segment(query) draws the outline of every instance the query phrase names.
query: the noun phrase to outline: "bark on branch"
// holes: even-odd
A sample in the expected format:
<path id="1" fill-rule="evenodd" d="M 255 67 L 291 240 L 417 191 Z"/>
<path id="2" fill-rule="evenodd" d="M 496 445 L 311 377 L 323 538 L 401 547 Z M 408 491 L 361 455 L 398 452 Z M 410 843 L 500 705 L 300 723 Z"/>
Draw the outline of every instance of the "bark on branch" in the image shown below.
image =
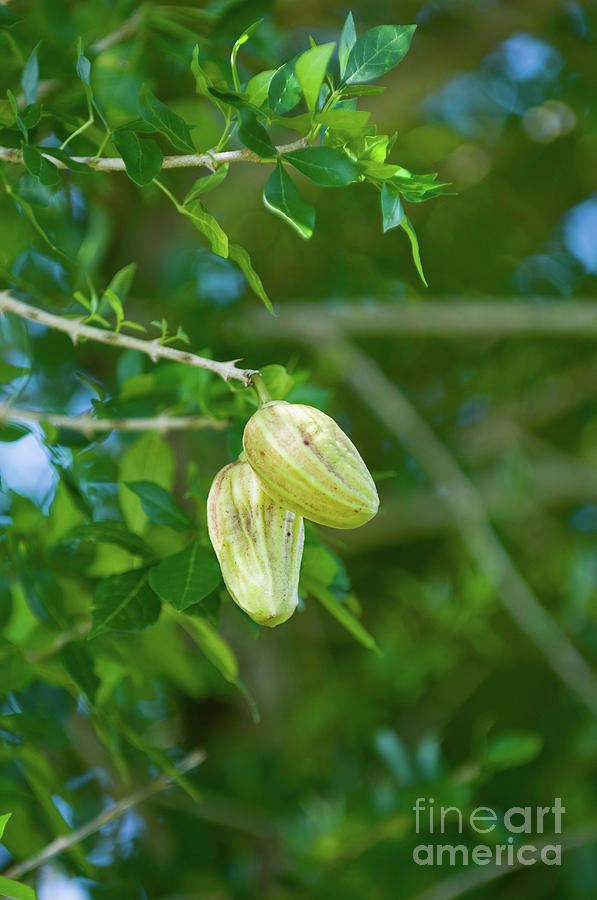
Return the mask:
<path id="1" fill-rule="evenodd" d="M 67 834 L 59 837 L 54 840 L 38 853 L 27 859 L 10 867 L 3 875 L 8 878 L 17 879 L 47 862 L 60 853 L 64 852 L 99 830 L 103 827 L 119 818 L 130 809 L 138 805 L 153 795 L 173 785 L 176 776 L 162 773 L 156 779 L 146 786 L 121 799 L 112 806 L 101 813 L 82 826 Z M 192 752 L 175 767 L 181 775 L 196 768 L 204 762 L 206 755 L 203 750 L 197 749 Z"/>
<path id="2" fill-rule="evenodd" d="M 155 362 L 162 358 L 214 372 L 226 381 L 237 380 L 248 386 L 253 375 L 257 374 L 257 370 L 239 368 L 234 364 L 240 360 L 219 362 L 163 345 L 159 340 L 145 340 L 84 324 L 82 318 L 70 319 L 46 312 L 16 299 L 7 292 L 0 292 L 0 312 L 9 312 L 26 319 L 32 320 L 48 327 L 68 334 L 76 346 L 79 339 L 87 339 L 122 348 L 137 350 L 148 355 Z"/>
<path id="3" fill-rule="evenodd" d="M 206 417 L 195 417 L 191 416 L 173 417 L 163 414 L 153 417 L 107 419 L 98 419 L 90 414 L 71 416 L 40 411 L 7 405 L 0 406 L 0 422 L 25 420 L 27 421 L 44 422 L 59 428 L 71 429 L 82 433 L 89 437 L 98 432 L 105 432 L 114 430 L 126 432 L 153 431 L 166 432 L 174 430 L 201 430 L 209 428 L 221 430 L 227 427 L 227 422 Z"/>
<path id="4" fill-rule="evenodd" d="M 225 163 L 245 162 L 262 163 L 270 163 L 275 160 L 263 158 L 246 148 L 236 150 L 213 152 L 209 151 L 204 153 L 167 156 L 163 158 L 162 169 L 203 167 L 215 172 L 216 167 Z M 124 172 L 126 168 L 124 161 L 121 157 L 108 157 L 78 156 L 72 158 L 75 163 L 82 163 L 95 170 L 107 172 Z M 22 151 L 12 148 L 0 147 L 0 161 L 24 165 Z M 277 154 L 283 155 L 306 146 L 306 140 L 302 138 L 295 141 L 276 147 Z M 68 165 L 62 161 L 52 156 L 50 148 L 45 153 L 43 147 L 39 147 L 40 152 L 59 169 L 69 169 Z"/>

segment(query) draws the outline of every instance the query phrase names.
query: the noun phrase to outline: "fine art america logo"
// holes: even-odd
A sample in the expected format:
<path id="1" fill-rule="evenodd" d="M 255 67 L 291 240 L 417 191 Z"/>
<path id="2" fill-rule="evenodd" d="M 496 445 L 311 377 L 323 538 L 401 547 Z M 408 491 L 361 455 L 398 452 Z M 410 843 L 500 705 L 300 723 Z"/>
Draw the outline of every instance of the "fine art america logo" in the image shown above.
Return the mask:
<path id="1" fill-rule="evenodd" d="M 478 807 L 469 814 L 454 806 L 436 808 L 434 798 L 417 798 L 414 808 L 416 833 L 437 836 L 435 842 L 418 844 L 413 851 L 414 862 L 419 865 L 487 865 L 491 863 L 496 866 L 530 866 L 540 862 L 546 865 L 561 865 L 561 844 L 535 838 L 547 833 L 558 836 L 562 831 L 562 819 L 565 809 L 560 798 L 555 798 L 552 806 L 526 807 L 514 806 L 501 813 L 489 807 Z M 498 827 L 503 834 L 508 833 L 505 843 L 489 839 L 491 843 L 480 843 L 472 847 L 461 844 L 451 844 L 439 843 L 447 828 L 451 833 L 455 828 L 460 836 L 465 830 L 481 835 L 488 835 Z M 533 835 L 533 843 L 524 841 L 527 835 Z"/>

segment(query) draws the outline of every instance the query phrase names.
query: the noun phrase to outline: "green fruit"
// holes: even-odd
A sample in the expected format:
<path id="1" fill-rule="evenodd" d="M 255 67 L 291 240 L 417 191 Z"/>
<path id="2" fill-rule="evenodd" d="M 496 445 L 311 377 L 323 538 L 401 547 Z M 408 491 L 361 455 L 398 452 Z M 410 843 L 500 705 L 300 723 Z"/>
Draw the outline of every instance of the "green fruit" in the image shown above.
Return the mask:
<path id="1" fill-rule="evenodd" d="M 234 601 L 258 624 L 273 627 L 289 619 L 298 604 L 298 585 L 304 538 L 303 518 L 277 504 L 264 490 L 259 478 L 247 462 L 237 462 L 224 467 L 214 479 L 208 498 L 207 509 L 209 535 L 219 561 L 225 583 Z"/>
<path id="2" fill-rule="evenodd" d="M 261 479 L 265 490 L 276 502 L 317 523 L 340 529 L 355 528 L 369 521 L 377 512 L 379 503 L 376 487 L 366 466 L 352 442 L 332 419 L 318 409 L 302 404 L 291 404 L 284 401 L 274 401 L 263 405 L 249 420 L 244 431 L 243 442 L 246 459 Z"/>

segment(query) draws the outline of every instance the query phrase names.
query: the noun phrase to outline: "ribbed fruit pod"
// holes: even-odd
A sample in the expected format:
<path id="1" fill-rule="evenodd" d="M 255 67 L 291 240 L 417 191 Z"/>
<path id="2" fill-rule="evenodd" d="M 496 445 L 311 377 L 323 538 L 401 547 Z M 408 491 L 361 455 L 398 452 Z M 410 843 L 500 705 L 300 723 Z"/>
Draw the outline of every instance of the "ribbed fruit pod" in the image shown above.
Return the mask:
<path id="1" fill-rule="evenodd" d="M 379 503 L 376 487 L 366 466 L 354 445 L 333 419 L 314 407 L 282 401 L 266 402 L 249 420 L 244 431 L 243 442 L 246 459 L 262 480 L 265 490 L 276 502 L 317 523 L 340 529 L 355 528 L 369 521 L 377 512 Z"/>
<path id="2" fill-rule="evenodd" d="M 209 535 L 219 561 L 226 586 L 235 602 L 258 624 L 273 627 L 289 619 L 298 604 L 298 585 L 304 538 L 304 525 L 301 517 L 277 504 L 264 490 L 260 479 L 247 462 L 240 461 L 224 467 L 214 479 L 208 498 L 207 509 Z"/>

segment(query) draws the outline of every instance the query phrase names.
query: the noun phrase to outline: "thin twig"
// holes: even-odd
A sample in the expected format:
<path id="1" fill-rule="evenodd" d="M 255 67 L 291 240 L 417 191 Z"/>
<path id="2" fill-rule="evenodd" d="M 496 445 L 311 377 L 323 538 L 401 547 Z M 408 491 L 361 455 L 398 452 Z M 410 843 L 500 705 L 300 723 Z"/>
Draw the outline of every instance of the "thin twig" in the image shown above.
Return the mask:
<path id="1" fill-rule="evenodd" d="M 541 652 L 554 671 L 593 715 L 597 716 L 597 677 L 583 657 L 559 625 L 544 608 L 512 560 L 490 524 L 481 495 L 439 439 L 395 384 L 390 381 L 372 358 L 350 342 L 340 338 L 321 348 L 327 365 L 332 365 L 418 462 L 438 491 L 437 502 L 443 502 L 450 511 L 455 524 L 471 556 L 492 582 L 504 607 L 518 626 Z"/>
<path id="2" fill-rule="evenodd" d="M 210 428 L 221 430 L 227 428 L 228 422 L 205 417 L 173 417 L 163 414 L 153 417 L 98 419 L 87 413 L 74 416 L 44 412 L 6 405 L 1 405 L 0 410 L 0 422 L 11 420 L 25 420 L 48 423 L 58 428 L 67 428 L 91 436 L 95 433 L 115 430 L 124 432 L 153 431 L 166 432 L 174 430 L 200 430 Z"/>
<path id="3" fill-rule="evenodd" d="M 273 163 L 273 159 L 262 158 L 247 148 L 237 150 L 214 152 L 210 151 L 205 153 L 167 156 L 163 158 L 162 169 L 201 167 L 214 171 L 215 167 L 225 163 L 243 162 L 264 163 Z M 96 170 L 107 172 L 124 172 L 126 167 L 123 159 L 119 157 L 102 157 L 84 156 L 86 157 L 71 157 L 75 163 L 83 163 Z M 12 148 L 0 147 L 0 161 L 15 163 L 24 165 L 22 151 Z M 276 153 L 282 155 L 307 146 L 305 140 L 302 138 L 293 142 L 276 147 Z M 46 152 L 40 147 L 43 156 L 52 162 L 58 169 L 69 169 L 68 165 L 62 161 L 52 156 L 50 148 Z"/>
<path id="4" fill-rule="evenodd" d="M 69 335 L 75 345 L 82 338 L 124 348 L 137 350 L 146 354 L 155 362 L 159 359 L 167 359 L 187 365 L 212 371 L 226 381 L 237 380 L 248 386 L 256 370 L 237 368 L 235 364 L 238 360 L 223 362 L 211 360 L 185 351 L 177 350 L 161 344 L 159 339 L 153 340 L 144 340 L 83 324 L 82 319 L 69 319 L 49 313 L 15 299 L 7 292 L 0 292 L 0 312 L 10 312 L 16 315 L 39 323 Z"/>
<path id="5" fill-rule="evenodd" d="M 143 19 L 143 9 L 139 6 L 131 15 L 120 27 L 104 37 L 94 42 L 89 48 L 94 54 L 99 54 L 125 40 L 136 32 Z"/>
<path id="6" fill-rule="evenodd" d="M 597 472 L 588 464 L 573 457 L 565 458 L 555 451 L 530 459 L 519 473 L 519 481 L 505 480 L 503 471 L 497 468 L 475 475 L 474 481 L 492 520 L 501 522 L 504 527 L 511 527 L 512 522 L 526 522 L 550 509 L 577 503 L 597 502 Z M 395 545 L 399 542 L 436 535 L 454 529 L 454 520 L 450 510 L 438 501 L 437 487 L 419 487 L 406 491 L 402 489 L 387 493 L 379 513 L 365 528 L 331 534 L 329 539 L 350 552 L 366 552 L 372 548 Z M 528 544 L 528 534 L 523 526 L 522 537 Z"/>
<path id="7" fill-rule="evenodd" d="M 175 776 L 163 773 L 154 779 L 151 783 L 116 802 L 113 806 L 105 810 L 85 824 L 66 835 L 60 836 L 51 842 L 37 854 L 23 861 L 12 866 L 4 873 L 5 877 L 17 879 L 42 865 L 57 855 L 79 843 L 105 826 L 119 818 L 130 809 L 138 805 L 153 795 L 162 791 L 174 784 Z M 196 768 L 206 760 L 206 753 L 200 749 L 195 749 L 175 767 L 181 775 Z"/>

